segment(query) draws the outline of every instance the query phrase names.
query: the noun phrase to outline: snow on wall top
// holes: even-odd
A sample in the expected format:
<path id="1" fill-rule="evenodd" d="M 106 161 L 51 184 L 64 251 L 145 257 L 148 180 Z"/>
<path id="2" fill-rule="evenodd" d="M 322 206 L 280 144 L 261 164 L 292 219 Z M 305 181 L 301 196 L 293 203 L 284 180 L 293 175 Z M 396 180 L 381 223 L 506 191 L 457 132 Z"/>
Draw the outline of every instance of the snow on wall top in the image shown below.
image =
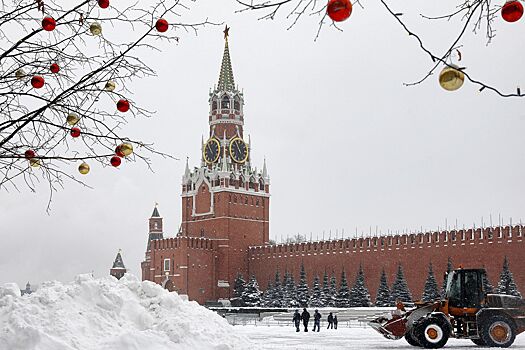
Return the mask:
<path id="1" fill-rule="evenodd" d="M 120 281 L 112 277 L 96 279 L 89 275 L 78 275 L 74 282 L 65 284 L 55 281 L 43 283 L 38 291 L 30 295 L 22 297 L 16 284 L 7 284 L 0 287 L 0 349 L 21 350 L 95 350 L 126 350 L 203 349 L 224 350 L 250 348 L 247 338 L 235 335 L 227 321 L 215 313 L 204 308 L 193 302 L 184 301 L 175 293 L 170 293 L 154 283 L 147 281 L 141 282 L 134 276 L 127 274 Z"/>

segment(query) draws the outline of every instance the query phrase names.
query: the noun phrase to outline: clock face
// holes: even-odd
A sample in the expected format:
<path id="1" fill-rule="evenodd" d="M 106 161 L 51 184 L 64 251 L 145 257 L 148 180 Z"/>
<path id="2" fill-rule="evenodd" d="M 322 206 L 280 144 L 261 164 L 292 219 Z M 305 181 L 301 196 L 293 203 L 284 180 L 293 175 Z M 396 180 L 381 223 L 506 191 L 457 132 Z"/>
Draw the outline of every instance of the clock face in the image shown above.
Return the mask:
<path id="1" fill-rule="evenodd" d="M 248 156 L 248 148 L 246 144 L 242 139 L 237 137 L 230 141 L 230 145 L 229 149 L 230 155 L 233 160 L 238 163 L 243 163 L 247 160 Z"/>
<path id="2" fill-rule="evenodd" d="M 213 163 L 217 161 L 219 157 L 220 153 L 220 144 L 218 140 L 214 138 L 210 138 L 206 143 L 204 147 L 203 154 L 204 160 L 208 163 Z"/>

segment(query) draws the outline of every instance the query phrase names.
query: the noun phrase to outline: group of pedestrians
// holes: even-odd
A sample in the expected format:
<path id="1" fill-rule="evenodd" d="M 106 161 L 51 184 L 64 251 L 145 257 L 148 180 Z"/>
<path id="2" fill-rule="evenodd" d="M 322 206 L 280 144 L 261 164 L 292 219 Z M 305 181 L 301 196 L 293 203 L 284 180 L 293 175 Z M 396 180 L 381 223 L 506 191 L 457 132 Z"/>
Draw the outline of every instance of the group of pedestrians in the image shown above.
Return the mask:
<path id="1" fill-rule="evenodd" d="M 308 332 L 308 325 L 310 318 L 310 313 L 304 307 L 301 314 L 297 308 L 293 316 L 293 321 L 296 328 L 296 332 L 300 332 L 300 323 L 302 319 L 304 328 L 304 332 Z M 330 312 L 327 319 L 328 323 L 327 329 L 337 329 L 338 322 L 337 315 L 334 315 Z M 313 332 L 317 331 L 318 333 L 320 330 L 321 315 L 316 308 L 314 314 L 314 323 Z"/>

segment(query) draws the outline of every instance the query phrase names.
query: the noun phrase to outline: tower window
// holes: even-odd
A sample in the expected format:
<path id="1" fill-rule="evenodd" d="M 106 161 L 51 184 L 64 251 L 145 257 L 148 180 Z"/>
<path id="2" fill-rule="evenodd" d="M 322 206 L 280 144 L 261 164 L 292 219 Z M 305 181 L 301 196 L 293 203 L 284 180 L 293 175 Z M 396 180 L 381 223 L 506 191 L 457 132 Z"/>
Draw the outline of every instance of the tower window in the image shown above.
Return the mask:
<path id="1" fill-rule="evenodd" d="M 158 222 L 154 222 L 154 229 L 158 229 Z"/>
<path id="2" fill-rule="evenodd" d="M 214 99 L 212 103 L 212 111 L 218 110 L 217 109 L 217 101 Z"/>
<path id="3" fill-rule="evenodd" d="M 238 96 L 235 96 L 234 101 L 234 109 L 238 111 L 240 111 L 240 101 Z"/>
<path id="4" fill-rule="evenodd" d="M 170 271 L 170 259 L 168 258 L 166 259 L 164 259 L 164 271 Z"/>
<path id="5" fill-rule="evenodd" d="M 262 191 L 264 191 L 265 187 L 264 189 L 264 181 L 261 179 L 259 182 L 259 189 Z"/>
<path id="6" fill-rule="evenodd" d="M 221 101 L 221 108 L 224 109 L 229 109 L 230 107 L 230 100 L 228 96 L 226 95 L 225 94 Z"/>

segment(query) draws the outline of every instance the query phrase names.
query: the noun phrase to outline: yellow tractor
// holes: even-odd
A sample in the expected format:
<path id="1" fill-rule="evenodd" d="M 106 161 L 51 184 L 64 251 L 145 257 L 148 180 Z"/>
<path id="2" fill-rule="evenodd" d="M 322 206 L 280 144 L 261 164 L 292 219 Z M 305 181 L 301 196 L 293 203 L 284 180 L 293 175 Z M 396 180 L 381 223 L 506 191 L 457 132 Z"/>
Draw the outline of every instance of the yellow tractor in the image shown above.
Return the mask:
<path id="1" fill-rule="evenodd" d="M 479 346 L 496 347 L 509 347 L 514 342 L 516 335 L 525 331 L 525 300 L 515 296 L 495 294 L 486 294 L 483 290 L 484 269 L 457 269 L 448 273 L 445 296 L 443 300 L 432 302 L 416 302 L 414 310 L 404 311 L 402 305 L 391 314 L 381 317 L 369 322 L 370 326 L 389 339 L 399 339 L 404 337 L 410 345 L 426 348 L 440 348 L 444 346 L 450 337 L 461 339 L 469 339 Z"/>

